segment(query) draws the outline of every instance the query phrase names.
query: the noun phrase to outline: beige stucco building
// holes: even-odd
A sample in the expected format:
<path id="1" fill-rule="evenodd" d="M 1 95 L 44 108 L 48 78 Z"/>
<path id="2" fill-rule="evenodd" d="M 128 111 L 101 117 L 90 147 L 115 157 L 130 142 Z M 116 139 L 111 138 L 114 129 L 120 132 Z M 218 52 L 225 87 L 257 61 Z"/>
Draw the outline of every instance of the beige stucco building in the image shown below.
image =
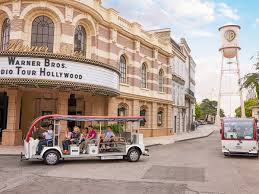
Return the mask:
<path id="1" fill-rule="evenodd" d="M 140 24 L 126 20 L 120 16 L 115 9 L 102 7 L 101 0 L 44 0 L 40 1 L 22 0 L 11 1 L 5 0 L 0 0 L 0 30 L 1 34 L 0 65 L 0 118 L 2 145 L 16 145 L 22 143 L 22 139 L 33 119 L 44 114 L 53 114 L 108 115 L 112 116 L 123 115 L 144 115 L 147 121 L 140 126 L 140 131 L 146 136 L 153 136 L 170 135 L 174 133 L 173 127 L 173 112 L 175 104 L 172 98 L 172 58 L 179 54 L 182 60 L 187 60 L 185 56 L 175 52 L 171 44 L 170 29 L 151 31 L 145 31 Z M 73 125 L 73 123 L 63 123 L 63 130 L 68 125 Z M 180 77 L 179 82 L 184 84 Z"/>

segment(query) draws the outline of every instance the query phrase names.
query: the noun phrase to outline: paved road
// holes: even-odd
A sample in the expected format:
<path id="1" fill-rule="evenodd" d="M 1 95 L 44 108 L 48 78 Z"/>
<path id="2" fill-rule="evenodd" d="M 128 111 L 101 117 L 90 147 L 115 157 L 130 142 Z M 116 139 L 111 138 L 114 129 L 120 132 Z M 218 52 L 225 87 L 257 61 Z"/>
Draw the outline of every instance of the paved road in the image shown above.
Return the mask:
<path id="1" fill-rule="evenodd" d="M 139 163 L 131 163 L 124 161 L 99 161 L 95 160 L 81 161 L 66 161 L 62 162 L 57 166 L 46 166 L 39 162 L 26 162 L 20 163 L 17 157 L 6 157 L 0 156 L 0 192 L 9 194 L 18 193 L 76 193 L 103 193 L 124 194 L 139 193 L 152 194 L 183 193 L 187 194 L 196 193 L 229 193 L 254 194 L 259 193 L 259 158 L 235 157 L 225 157 L 221 154 L 219 135 L 217 131 L 212 135 L 206 138 L 182 142 L 164 146 L 151 147 L 151 156 L 148 158 L 143 158 Z"/>

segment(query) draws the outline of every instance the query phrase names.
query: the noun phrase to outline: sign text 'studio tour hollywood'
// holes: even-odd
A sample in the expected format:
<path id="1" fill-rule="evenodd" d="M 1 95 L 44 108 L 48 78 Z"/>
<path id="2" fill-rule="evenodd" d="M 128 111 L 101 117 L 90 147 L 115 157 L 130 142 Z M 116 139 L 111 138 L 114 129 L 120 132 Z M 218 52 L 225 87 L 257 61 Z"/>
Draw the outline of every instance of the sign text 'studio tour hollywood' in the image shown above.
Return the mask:
<path id="1" fill-rule="evenodd" d="M 51 59 L 45 58 L 43 60 L 39 60 L 27 59 L 29 60 L 20 59 L 14 56 L 8 56 L 10 57 L 6 58 L 8 60 L 8 64 L 10 68 L 4 68 L 4 69 L 0 67 L 0 74 L 3 75 L 15 75 L 22 76 L 43 77 L 47 77 L 67 79 L 76 79 L 80 80 L 83 79 L 83 75 L 78 73 L 73 73 L 73 71 L 69 69 L 66 68 L 68 68 L 65 63 L 61 63 L 52 61 Z"/>

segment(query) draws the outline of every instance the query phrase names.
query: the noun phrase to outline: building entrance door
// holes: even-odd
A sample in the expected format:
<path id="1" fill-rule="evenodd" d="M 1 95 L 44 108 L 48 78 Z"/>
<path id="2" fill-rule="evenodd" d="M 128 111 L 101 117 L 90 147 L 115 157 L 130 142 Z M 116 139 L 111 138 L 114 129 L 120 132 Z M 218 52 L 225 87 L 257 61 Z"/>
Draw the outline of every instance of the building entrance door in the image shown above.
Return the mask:
<path id="1" fill-rule="evenodd" d="M 6 128 L 7 122 L 7 118 L 8 102 L 8 97 L 6 92 L 0 92 L 0 143 L 2 140 L 2 133 L 5 128 Z"/>
<path id="2" fill-rule="evenodd" d="M 68 100 L 68 115 L 82 115 L 82 112 L 81 111 L 77 111 L 76 106 L 77 108 L 77 100 L 75 96 L 75 94 L 71 94 L 69 99 Z M 83 125 L 82 126 L 82 122 L 68 121 L 67 125 L 69 126 L 72 130 L 74 126 L 78 126 L 80 129 Z"/>
<path id="3" fill-rule="evenodd" d="M 177 116 L 174 116 L 174 132 L 177 133 Z"/>

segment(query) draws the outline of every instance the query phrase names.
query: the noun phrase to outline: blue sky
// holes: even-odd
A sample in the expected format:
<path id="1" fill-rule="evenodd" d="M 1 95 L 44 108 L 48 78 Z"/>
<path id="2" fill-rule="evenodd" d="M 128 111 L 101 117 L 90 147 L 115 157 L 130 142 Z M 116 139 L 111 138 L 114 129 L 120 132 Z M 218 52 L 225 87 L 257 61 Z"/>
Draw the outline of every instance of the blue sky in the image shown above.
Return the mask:
<path id="1" fill-rule="evenodd" d="M 172 37 L 177 41 L 182 37 L 186 38 L 192 51 L 192 55 L 195 60 L 197 65 L 196 72 L 196 95 L 198 102 L 203 98 L 208 97 L 217 100 L 218 90 L 219 84 L 220 54 L 218 50 L 220 46 L 220 35 L 217 29 L 226 23 L 235 23 L 241 26 L 240 37 L 240 44 L 242 49 L 240 53 L 241 76 L 254 70 L 252 66 L 253 60 L 250 60 L 251 56 L 254 55 L 259 48 L 259 1 L 257 0 L 199 0 L 137 0 L 103 0 L 104 7 L 111 7 L 119 11 L 122 16 L 132 21 L 136 21 L 143 25 L 143 28 L 147 30 L 162 28 L 171 28 L 172 32 Z M 238 97 L 232 97 L 231 104 L 229 99 L 224 98 L 222 101 L 222 107 L 228 115 L 233 114 L 233 110 L 239 103 Z M 233 84 L 224 84 L 232 88 Z M 245 99 L 246 94 L 243 95 Z"/>

